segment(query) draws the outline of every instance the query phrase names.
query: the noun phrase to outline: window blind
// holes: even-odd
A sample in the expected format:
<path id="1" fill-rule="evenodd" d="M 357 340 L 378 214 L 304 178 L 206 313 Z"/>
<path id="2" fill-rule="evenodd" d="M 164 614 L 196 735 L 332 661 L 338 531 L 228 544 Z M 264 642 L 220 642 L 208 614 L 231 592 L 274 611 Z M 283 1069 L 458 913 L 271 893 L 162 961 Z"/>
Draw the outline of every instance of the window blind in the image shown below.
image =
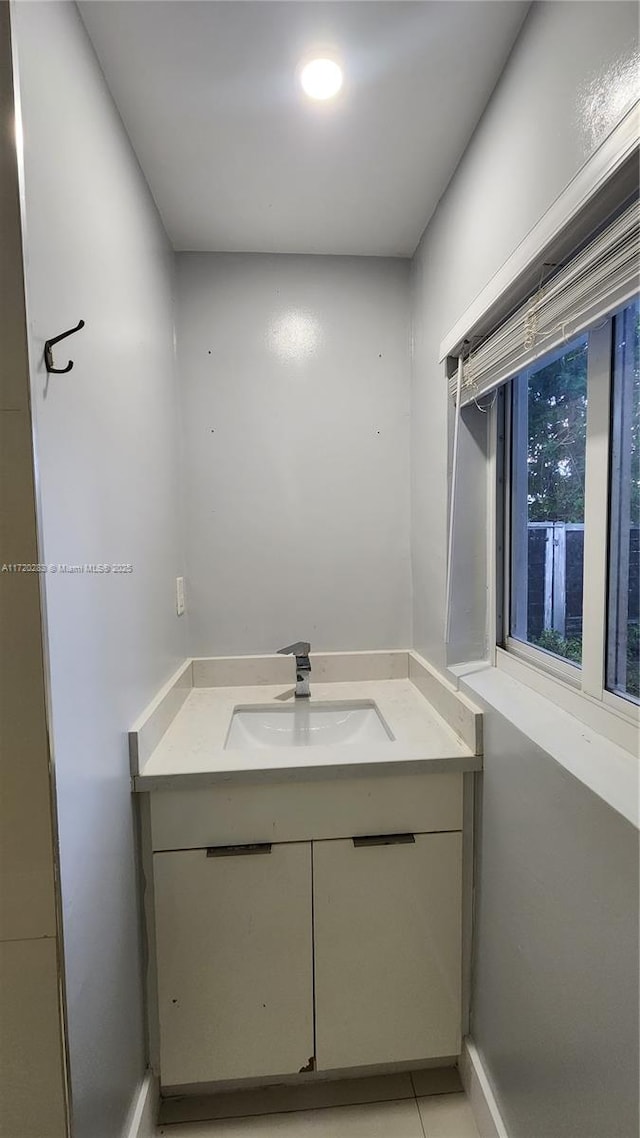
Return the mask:
<path id="1" fill-rule="evenodd" d="M 471 403 L 522 371 L 540 356 L 563 344 L 631 298 L 639 289 L 640 217 L 638 203 L 634 202 L 545 283 L 501 325 L 464 359 L 460 401 L 462 406 Z M 456 398 L 458 379 L 455 374 L 449 381 L 449 393 Z"/>

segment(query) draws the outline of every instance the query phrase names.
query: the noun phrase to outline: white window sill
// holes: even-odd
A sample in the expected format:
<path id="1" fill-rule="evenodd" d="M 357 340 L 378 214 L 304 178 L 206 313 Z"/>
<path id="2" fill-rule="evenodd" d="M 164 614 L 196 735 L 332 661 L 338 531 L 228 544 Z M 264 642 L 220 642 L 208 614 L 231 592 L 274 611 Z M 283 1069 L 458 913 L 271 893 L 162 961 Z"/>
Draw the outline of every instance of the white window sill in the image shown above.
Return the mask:
<path id="1" fill-rule="evenodd" d="M 477 697 L 492 707 L 619 814 L 640 829 L 640 763 L 636 754 L 612 741 L 542 694 L 501 669 L 487 664 L 482 669 L 476 662 L 466 668 L 461 664 L 455 670 L 460 688 L 472 698 Z"/>

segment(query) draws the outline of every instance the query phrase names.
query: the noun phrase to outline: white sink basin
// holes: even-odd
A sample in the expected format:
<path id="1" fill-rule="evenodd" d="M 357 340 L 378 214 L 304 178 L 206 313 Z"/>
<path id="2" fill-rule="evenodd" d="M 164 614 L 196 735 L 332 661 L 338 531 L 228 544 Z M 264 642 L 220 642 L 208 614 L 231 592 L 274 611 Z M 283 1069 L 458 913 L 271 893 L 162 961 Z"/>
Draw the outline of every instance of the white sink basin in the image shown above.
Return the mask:
<path id="1" fill-rule="evenodd" d="M 285 707 L 263 706 L 238 707 L 234 710 L 224 748 L 245 749 L 332 745 L 345 745 L 387 742 L 394 738 L 373 702 L 312 703 L 303 699 Z"/>

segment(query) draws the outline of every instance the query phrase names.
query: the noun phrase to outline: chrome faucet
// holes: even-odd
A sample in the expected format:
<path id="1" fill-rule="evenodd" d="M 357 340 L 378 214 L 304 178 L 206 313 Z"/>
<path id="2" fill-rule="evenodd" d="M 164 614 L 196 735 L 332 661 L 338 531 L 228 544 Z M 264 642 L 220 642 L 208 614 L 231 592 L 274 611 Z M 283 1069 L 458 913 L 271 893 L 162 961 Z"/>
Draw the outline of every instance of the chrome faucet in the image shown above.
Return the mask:
<path id="1" fill-rule="evenodd" d="M 295 698 L 308 698 L 310 695 L 310 683 L 309 678 L 311 670 L 311 666 L 309 657 L 310 647 L 310 643 L 300 641 L 278 650 L 278 654 L 291 655 L 295 655 L 296 663 L 296 677 Z"/>

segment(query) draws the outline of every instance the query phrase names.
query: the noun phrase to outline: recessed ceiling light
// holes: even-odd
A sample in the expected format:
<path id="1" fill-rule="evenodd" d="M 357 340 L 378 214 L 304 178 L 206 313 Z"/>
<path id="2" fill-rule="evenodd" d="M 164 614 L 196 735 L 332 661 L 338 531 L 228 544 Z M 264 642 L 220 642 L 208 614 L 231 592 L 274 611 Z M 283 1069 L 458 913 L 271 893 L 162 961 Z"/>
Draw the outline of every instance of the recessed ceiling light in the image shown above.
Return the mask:
<path id="1" fill-rule="evenodd" d="M 311 98 L 318 100 L 327 100 L 336 95 L 342 87 L 343 79 L 342 69 L 335 61 L 325 58 L 318 58 L 311 61 L 304 66 L 300 74 L 300 80 L 304 91 Z"/>

